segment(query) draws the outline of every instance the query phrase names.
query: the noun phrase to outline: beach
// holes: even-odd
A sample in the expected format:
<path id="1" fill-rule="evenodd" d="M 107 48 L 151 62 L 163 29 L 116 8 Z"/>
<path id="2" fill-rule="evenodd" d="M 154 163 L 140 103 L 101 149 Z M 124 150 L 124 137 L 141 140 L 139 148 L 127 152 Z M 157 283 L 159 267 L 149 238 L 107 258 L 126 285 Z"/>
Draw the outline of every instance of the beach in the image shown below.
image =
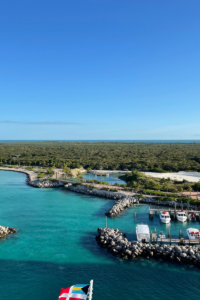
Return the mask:
<path id="1" fill-rule="evenodd" d="M 141 172 L 144 174 L 151 177 L 160 178 L 165 178 L 165 179 L 169 178 L 173 180 L 181 181 L 186 180 L 190 182 L 199 182 L 200 180 L 200 173 L 196 172 L 189 172 L 179 171 L 181 172 L 173 173 L 165 173 L 147 172 Z"/>

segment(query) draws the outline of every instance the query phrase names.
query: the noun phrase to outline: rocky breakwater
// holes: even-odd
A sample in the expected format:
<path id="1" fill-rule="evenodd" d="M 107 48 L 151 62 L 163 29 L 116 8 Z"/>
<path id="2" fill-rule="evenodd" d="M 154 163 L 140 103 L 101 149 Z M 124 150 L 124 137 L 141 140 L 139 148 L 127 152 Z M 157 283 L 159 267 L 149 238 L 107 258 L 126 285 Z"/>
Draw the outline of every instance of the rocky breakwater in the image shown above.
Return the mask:
<path id="1" fill-rule="evenodd" d="M 183 208 L 186 209 L 188 206 L 188 204 L 186 203 L 181 204 L 180 202 L 174 201 L 162 201 L 158 199 L 156 199 L 153 197 L 146 197 L 143 199 L 139 199 L 140 203 L 149 204 L 157 205 L 160 206 L 175 207 L 175 202 L 176 204 L 176 208 L 181 208 L 183 204 Z M 190 210 L 191 209 L 197 210 L 198 207 L 194 205 L 189 205 Z"/>
<path id="2" fill-rule="evenodd" d="M 98 232 L 99 234 L 96 238 L 97 242 L 103 247 L 108 249 L 108 251 L 121 257 L 127 259 L 131 259 L 139 257 L 154 258 L 161 258 L 167 260 L 183 263 L 192 264 L 200 268 L 200 245 L 192 246 L 188 245 L 184 246 L 172 245 L 144 244 L 136 241 L 128 241 L 125 234 L 117 229 L 102 228 L 98 228 Z"/>
<path id="3" fill-rule="evenodd" d="M 66 187 L 68 188 L 68 189 L 74 192 L 80 193 L 88 195 L 92 195 L 100 197 L 103 197 L 109 199 L 117 200 L 122 199 L 126 197 L 126 195 L 122 193 L 114 192 L 103 190 L 95 189 L 91 189 L 84 185 L 83 186 L 79 185 L 76 186 L 70 185 Z"/>
<path id="4" fill-rule="evenodd" d="M 127 197 L 121 200 L 119 200 L 116 202 L 115 203 L 111 209 L 107 212 L 105 214 L 110 217 L 114 217 L 118 215 L 124 211 L 125 209 L 130 207 L 136 203 L 137 203 L 138 200 L 137 197 L 135 197 L 127 196 Z"/>
<path id="5" fill-rule="evenodd" d="M 56 182 L 49 180 L 35 180 L 33 181 L 29 181 L 29 185 L 34 186 L 32 187 L 43 188 L 48 188 L 59 187 L 63 186 L 63 183 L 61 182 Z"/>
<path id="6" fill-rule="evenodd" d="M 1 226 L 0 227 L 0 238 L 2 238 L 10 234 L 16 233 L 18 231 L 14 228 L 12 228 Z"/>

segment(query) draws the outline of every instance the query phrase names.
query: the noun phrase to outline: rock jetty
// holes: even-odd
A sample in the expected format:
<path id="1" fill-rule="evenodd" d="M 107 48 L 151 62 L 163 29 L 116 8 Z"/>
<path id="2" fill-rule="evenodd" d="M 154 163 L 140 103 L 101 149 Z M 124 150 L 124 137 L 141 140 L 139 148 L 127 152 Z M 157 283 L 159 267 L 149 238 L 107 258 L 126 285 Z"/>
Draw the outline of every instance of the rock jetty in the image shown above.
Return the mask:
<path id="1" fill-rule="evenodd" d="M 79 185 L 75 186 L 71 185 L 68 185 L 67 188 L 71 191 L 88 195 L 92 195 L 100 197 L 103 197 L 109 199 L 117 200 L 121 199 L 126 198 L 126 195 L 122 193 L 117 192 L 113 192 L 104 190 L 95 189 L 91 189 L 86 186 L 82 185 L 84 186 Z"/>
<path id="2" fill-rule="evenodd" d="M 39 188 L 47 188 L 60 187 L 65 185 L 61 182 L 56 182 L 49 180 L 37 180 L 33 181 L 29 181 L 28 184 L 34 187 Z"/>
<path id="3" fill-rule="evenodd" d="M 136 241 L 128 241 L 125 234 L 117 229 L 102 228 L 98 228 L 98 232 L 99 234 L 96 238 L 97 242 L 103 247 L 108 249 L 108 251 L 121 257 L 125 259 L 133 259 L 138 257 L 155 258 L 160 258 L 172 261 L 185 263 L 194 265 L 200 268 L 200 245 L 192 246 L 188 245 L 184 246 L 172 245 L 144 244 Z"/>
<path id="4" fill-rule="evenodd" d="M 107 212 L 105 214 L 110 217 L 114 217 L 118 215 L 124 211 L 125 209 L 130 207 L 136 203 L 137 203 L 138 200 L 137 197 L 135 197 L 127 196 L 127 197 L 121 200 L 119 200 L 116 202 L 115 203 L 111 209 Z"/>
<path id="5" fill-rule="evenodd" d="M 17 232 L 18 231 L 14 228 L 12 228 L 1 226 L 0 227 L 0 238 L 2 238 L 8 235 L 8 234 L 12 234 Z"/>
<path id="6" fill-rule="evenodd" d="M 14 168 L 4 167 L 0 167 L 0 170 L 9 171 L 24 173 L 27 175 L 27 184 L 37 188 L 50 188 L 63 186 L 65 185 L 61 182 L 59 182 L 48 180 L 37 180 L 37 178 L 38 174 L 33 171 L 31 171 L 21 168 Z"/>
<path id="7" fill-rule="evenodd" d="M 186 203 L 181 204 L 180 202 L 174 201 L 161 201 L 158 199 L 153 198 L 155 197 L 146 197 L 143 199 L 139 199 L 140 203 L 156 205 L 160 206 L 175 207 L 175 203 L 176 203 L 176 207 L 180 209 L 183 204 L 183 209 L 187 208 L 188 206 L 188 204 Z M 198 207 L 194 205 L 190 205 L 189 203 L 189 208 L 192 209 L 196 210 Z"/>

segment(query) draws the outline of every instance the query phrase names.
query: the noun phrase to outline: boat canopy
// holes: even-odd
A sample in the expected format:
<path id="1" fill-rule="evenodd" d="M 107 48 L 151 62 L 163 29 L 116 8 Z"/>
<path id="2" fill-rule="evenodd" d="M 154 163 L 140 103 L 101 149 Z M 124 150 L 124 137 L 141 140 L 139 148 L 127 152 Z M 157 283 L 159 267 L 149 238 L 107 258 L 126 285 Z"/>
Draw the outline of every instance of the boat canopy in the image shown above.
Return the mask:
<path id="1" fill-rule="evenodd" d="M 199 230 L 194 228 L 188 228 L 187 230 L 190 234 L 194 234 L 199 233 Z"/>
<path id="2" fill-rule="evenodd" d="M 150 231 L 149 233 L 149 229 L 148 225 L 144 225 L 142 224 L 140 225 L 141 224 L 137 225 L 137 233 L 140 234 L 148 234 L 149 235 Z"/>

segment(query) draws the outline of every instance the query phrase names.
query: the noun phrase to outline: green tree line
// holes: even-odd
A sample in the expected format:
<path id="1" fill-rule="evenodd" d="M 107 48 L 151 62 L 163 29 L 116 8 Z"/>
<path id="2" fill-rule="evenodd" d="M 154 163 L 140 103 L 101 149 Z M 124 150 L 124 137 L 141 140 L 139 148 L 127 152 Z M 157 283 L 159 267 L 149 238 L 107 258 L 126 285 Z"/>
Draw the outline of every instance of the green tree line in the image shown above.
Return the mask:
<path id="1" fill-rule="evenodd" d="M 136 169 L 142 171 L 170 172 L 185 171 L 195 171 L 200 172 L 200 143 L 127 143 L 101 142 L 97 143 L 79 142 L 50 142 L 31 142 L 1 143 L 0 146 L 0 163 L 13 165 L 18 164 L 22 165 L 51 167 L 66 168 L 79 168 L 82 166 L 85 168 L 111 170 L 132 170 Z M 12 158 L 16 155 L 20 155 L 20 158 Z"/>

